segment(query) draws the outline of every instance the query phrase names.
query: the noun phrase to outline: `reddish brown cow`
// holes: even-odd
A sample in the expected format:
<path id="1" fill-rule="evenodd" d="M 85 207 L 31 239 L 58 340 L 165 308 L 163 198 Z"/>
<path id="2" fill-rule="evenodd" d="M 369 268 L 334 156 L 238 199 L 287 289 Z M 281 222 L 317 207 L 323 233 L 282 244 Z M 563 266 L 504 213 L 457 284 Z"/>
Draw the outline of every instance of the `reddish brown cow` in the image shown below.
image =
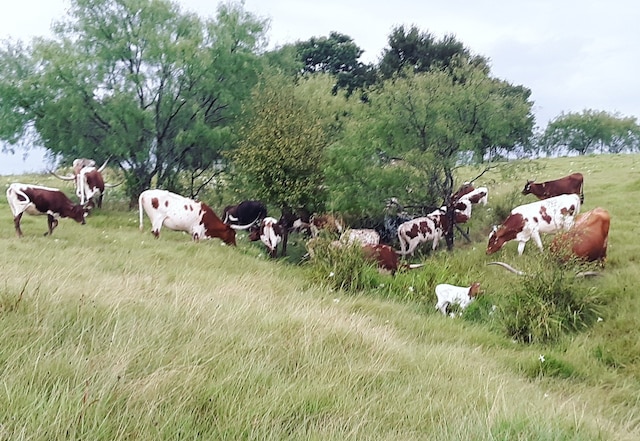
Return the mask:
<path id="1" fill-rule="evenodd" d="M 536 183 L 531 180 L 527 182 L 522 192 L 523 195 L 533 194 L 540 200 L 564 194 L 576 194 L 580 196 L 580 203 L 584 203 L 583 184 L 583 175 L 580 173 L 574 173 L 562 178 L 541 183 Z"/>
<path id="2" fill-rule="evenodd" d="M 550 245 L 550 249 L 553 254 L 558 256 L 561 260 L 565 261 L 573 257 L 584 260 L 589 262 L 598 261 L 604 262 L 606 258 L 608 239 L 608 235 L 610 224 L 610 215 L 604 208 L 595 208 L 577 216 L 574 224 L 568 231 L 557 234 Z"/>
<path id="3" fill-rule="evenodd" d="M 376 262 L 380 269 L 388 272 L 393 276 L 400 268 L 414 269 L 423 266 L 423 264 L 407 264 L 399 262 L 398 253 L 390 245 L 378 244 L 376 245 L 364 245 L 362 248 L 365 258 Z"/>
<path id="4" fill-rule="evenodd" d="M 139 198 L 139 214 L 140 230 L 143 231 L 143 211 L 150 218 L 152 225 L 152 234 L 158 239 L 162 225 L 172 230 L 189 232 L 195 242 L 202 239 L 220 238 L 224 243 L 236 246 L 236 231 L 229 226 L 223 223 L 209 206 L 202 202 L 198 202 L 164 190 L 153 189 L 142 192 Z"/>
<path id="5" fill-rule="evenodd" d="M 75 204 L 60 190 L 53 188 L 17 183 L 12 183 L 6 191 L 6 196 L 14 217 L 14 226 L 18 237 L 24 236 L 19 225 L 24 212 L 33 215 L 42 215 L 46 214 L 48 217 L 48 232 L 44 235 L 51 235 L 58 224 L 58 217 L 73 219 L 81 224 L 85 224 L 85 219 L 89 210 L 84 206 Z"/>

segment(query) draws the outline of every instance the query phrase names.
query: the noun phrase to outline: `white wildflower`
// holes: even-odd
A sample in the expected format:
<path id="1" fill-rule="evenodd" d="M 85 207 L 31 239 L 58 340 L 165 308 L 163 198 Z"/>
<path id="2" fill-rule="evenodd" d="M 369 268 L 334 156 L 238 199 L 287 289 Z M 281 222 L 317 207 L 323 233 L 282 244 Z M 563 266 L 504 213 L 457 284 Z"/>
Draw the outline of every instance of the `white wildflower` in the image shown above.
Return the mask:
<path id="1" fill-rule="evenodd" d="M 540 354 L 539 357 L 540 362 L 543 363 L 545 362 L 545 358 L 543 354 Z"/>
<path id="2" fill-rule="evenodd" d="M 329 277 L 334 277 L 335 275 L 335 274 L 333 271 L 329 273 Z"/>
<path id="3" fill-rule="evenodd" d="M 602 322 L 603 320 L 603 318 L 602 317 L 598 317 L 597 320 L 597 322 Z"/>

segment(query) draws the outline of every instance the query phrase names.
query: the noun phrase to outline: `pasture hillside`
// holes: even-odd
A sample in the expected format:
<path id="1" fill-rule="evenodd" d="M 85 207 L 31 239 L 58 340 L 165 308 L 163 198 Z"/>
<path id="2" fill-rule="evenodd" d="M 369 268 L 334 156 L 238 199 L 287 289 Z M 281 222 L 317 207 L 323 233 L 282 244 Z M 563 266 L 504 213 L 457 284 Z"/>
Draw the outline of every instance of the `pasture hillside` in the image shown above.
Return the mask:
<path id="1" fill-rule="evenodd" d="M 23 216 L 23 239 L 15 236 L 11 213 L 4 198 L 0 202 L 0 261 L 4 282 L 0 288 L 0 440 L 126 440 L 192 439 L 213 440 L 361 440 L 365 439 L 414 440 L 631 440 L 640 439 L 640 347 L 637 334 L 640 305 L 638 260 L 640 155 L 609 155 L 512 162 L 486 173 L 476 182 L 490 189 L 489 205 L 476 210 L 468 226 L 471 243 L 458 236 L 454 253 L 440 250 L 413 258 L 428 266 L 396 277 L 380 276 L 379 290 L 343 291 L 332 288 L 329 279 L 317 281 L 309 264 L 299 265 L 296 259 L 267 260 L 263 248 L 241 236 L 235 249 L 216 240 L 193 243 L 188 235 L 163 229 L 158 241 L 151 236 L 146 217 L 144 234 L 138 230 L 138 212 L 125 210 L 117 189 L 106 195 L 103 209 L 92 214 L 84 226 L 63 218 L 52 237 L 43 237 L 47 217 Z M 518 276 L 485 264 L 495 258 L 484 254 L 487 234 L 508 207 L 535 199 L 519 194 L 527 179 L 555 178 L 576 170 L 585 174 L 585 211 L 596 206 L 606 208 L 612 216 L 608 262 L 602 276 L 581 282 L 603 299 L 596 322 L 549 345 L 512 342 L 491 319 L 449 318 L 434 311 L 433 276 L 461 284 L 479 278 L 485 289 L 484 305 L 498 301 L 521 282 Z M 524 269 L 540 264 L 540 254 L 530 242 L 522 257 L 512 242 L 497 257 Z M 56 186 L 72 195 L 71 187 L 48 176 L 0 177 L 4 186 L 16 181 Z M 404 287 L 407 297 L 388 295 L 385 286 Z M 478 168 L 460 169 L 461 180 L 478 175 Z M 300 255 L 301 241 L 296 239 L 292 254 Z"/>

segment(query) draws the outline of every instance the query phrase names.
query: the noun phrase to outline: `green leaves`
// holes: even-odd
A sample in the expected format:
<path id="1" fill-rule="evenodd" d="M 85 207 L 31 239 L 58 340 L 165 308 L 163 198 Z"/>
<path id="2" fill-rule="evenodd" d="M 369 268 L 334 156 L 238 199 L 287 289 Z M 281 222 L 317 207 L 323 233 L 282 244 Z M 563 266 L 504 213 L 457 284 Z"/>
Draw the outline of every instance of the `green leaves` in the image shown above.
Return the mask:
<path id="1" fill-rule="evenodd" d="M 618 153 L 624 150 L 636 151 L 640 146 L 640 127 L 633 117 L 622 117 L 618 114 L 613 115 L 603 111 L 583 110 L 582 113 L 569 113 L 561 115 L 549 123 L 542 137 L 542 145 L 549 151 L 556 151 L 563 148 L 582 154 L 599 151 L 603 152 Z"/>

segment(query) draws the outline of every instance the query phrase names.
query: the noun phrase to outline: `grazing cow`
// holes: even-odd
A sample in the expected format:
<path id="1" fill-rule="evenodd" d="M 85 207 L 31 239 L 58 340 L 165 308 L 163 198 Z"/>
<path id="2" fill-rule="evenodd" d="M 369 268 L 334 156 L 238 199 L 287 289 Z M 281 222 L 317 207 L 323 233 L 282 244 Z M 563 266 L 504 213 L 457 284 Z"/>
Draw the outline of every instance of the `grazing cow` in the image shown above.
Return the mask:
<path id="1" fill-rule="evenodd" d="M 108 187 L 114 187 L 120 184 L 109 184 L 105 183 L 102 173 L 106 167 L 108 160 L 99 168 L 95 168 L 95 161 L 84 158 L 78 158 L 73 161 L 73 175 L 63 177 L 51 172 L 56 177 L 63 180 L 73 180 L 77 197 L 83 205 L 88 202 L 91 202 L 90 207 L 96 206 L 101 209 L 105 188 Z"/>
<path id="2" fill-rule="evenodd" d="M 152 234 L 158 239 L 162 225 L 172 230 L 189 232 L 195 242 L 202 239 L 220 238 L 224 243 L 236 246 L 236 231 L 229 226 L 223 223 L 211 208 L 204 203 L 192 200 L 165 190 L 151 189 L 142 192 L 139 198 L 139 214 L 140 230 L 144 230 L 143 219 L 143 209 L 151 221 L 152 225 Z"/>
<path id="3" fill-rule="evenodd" d="M 486 205 L 488 202 L 488 191 L 487 187 L 479 187 L 465 194 L 458 198 L 458 201 L 468 200 L 473 204 L 479 204 Z"/>
<path id="4" fill-rule="evenodd" d="M 527 241 L 532 238 L 542 252 L 543 248 L 540 233 L 555 233 L 562 230 L 567 230 L 573 225 L 575 216 L 580 212 L 580 197 L 575 194 L 566 194 L 524 205 L 514 208 L 500 227 L 495 227 L 490 234 L 486 253 L 491 254 L 500 250 L 505 243 L 512 240 L 518 241 L 518 254 L 522 255 Z"/>
<path id="5" fill-rule="evenodd" d="M 588 262 L 599 261 L 604 262 L 606 258 L 610 220 L 610 215 L 604 208 L 595 208 L 587 212 L 579 214 L 575 219 L 575 223 L 568 231 L 557 234 L 554 238 L 550 246 L 550 251 L 564 261 L 574 257 Z"/>
<path id="6" fill-rule="evenodd" d="M 435 289 L 436 295 L 438 300 L 435 308 L 440 311 L 443 315 L 447 315 L 447 309 L 450 304 L 458 304 L 462 310 L 466 309 L 469 304 L 479 295 L 481 294 L 479 282 L 475 282 L 469 287 L 461 287 L 449 284 L 438 284 Z"/>
<path id="7" fill-rule="evenodd" d="M 531 180 L 527 181 L 521 193 L 525 195 L 530 194 L 534 194 L 537 198 L 542 200 L 564 194 L 576 194 L 580 196 L 580 203 L 584 203 L 583 184 L 583 175 L 580 173 L 573 173 L 573 174 L 554 180 L 548 181 L 541 183 L 536 183 Z"/>
<path id="8" fill-rule="evenodd" d="M 261 201 L 253 200 L 246 200 L 237 205 L 225 207 L 223 211 L 223 222 L 228 225 L 237 230 L 250 228 L 260 223 L 260 221 L 267 216 L 267 208 Z"/>
<path id="9" fill-rule="evenodd" d="M 281 222 L 272 217 L 266 217 L 260 221 L 258 228 L 250 230 L 249 239 L 253 241 L 261 240 L 266 247 L 268 251 L 269 256 L 273 258 L 277 258 L 277 248 L 280 243 L 284 244 L 280 256 L 284 256 L 286 252 L 285 245 L 287 234 L 287 228 L 281 224 Z"/>
<path id="10" fill-rule="evenodd" d="M 418 268 L 423 266 L 423 264 L 404 264 L 399 261 L 398 254 L 391 246 L 383 244 L 366 244 L 362 248 L 365 258 L 376 262 L 380 270 L 394 275 L 401 268 L 413 269 Z"/>
<path id="11" fill-rule="evenodd" d="M 355 243 L 362 245 L 376 245 L 380 243 L 380 234 L 376 230 L 372 229 L 349 229 L 343 233 L 340 238 L 340 243 L 345 243 L 348 245 Z"/>
<path id="12" fill-rule="evenodd" d="M 310 219 L 310 228 L 312 237 L 317 237 L 322 229 L 332 234 L 338 235 L 342 233 L 344 229 L 344 222 L 338 217 L 332 214 L 326 214 L 322 215 L 313 215 Z"/>
<path id="13" fill-rule="evenodd" d="M 419 217 L 401 224 L 398 228 L 398 234 L 401 250 L 399 254 L 403 255 L 412 254 L 419 244 L 431 240 L 433 241 L 432 250 L 436 249 L 440 239 L 444 236 L 443 223 L 447 218 L 441 210 L 437 210 L 424 217 Z"/>
<path id="14" fill-rule="evenodd" d="M 20 223 L 23 213 L 27 213 L 33 215 L 42 215 L 46 214 L 48 217 L 48 231 L 45 235 L 51 235 L 58 224 L 58 217 L 73 219 L 81 224 L 85 224 L 85 219 L 89 210 L 84 206 L 75 204 L 61 191 L 57 189 L 40 186 L 17 183 L 12 183 L 6 191 L 6 196 L 14 217 L 14 224 L 17 236 L 22 238 L 23 234 L 20 227 Z"/>

